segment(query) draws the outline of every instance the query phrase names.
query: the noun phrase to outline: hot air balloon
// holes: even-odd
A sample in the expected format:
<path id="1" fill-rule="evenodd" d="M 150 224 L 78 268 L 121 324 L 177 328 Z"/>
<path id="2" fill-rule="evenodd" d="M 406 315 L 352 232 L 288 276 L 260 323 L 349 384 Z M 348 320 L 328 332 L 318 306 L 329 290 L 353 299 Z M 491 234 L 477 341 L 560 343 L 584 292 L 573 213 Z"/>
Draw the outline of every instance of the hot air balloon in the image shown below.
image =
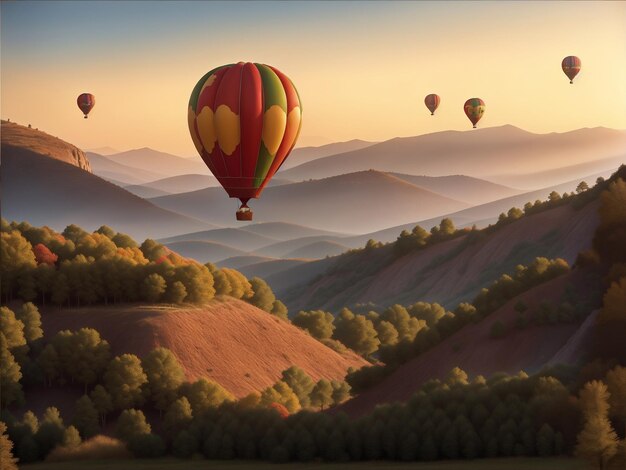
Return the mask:
<path id="1" fill-rule="evenodd" d="M 573 80 L 580 71 L 581 67 L 581 61 L 578 57 L 574 56 L 568 56 L 563 59 L 562 64 L 562 70 L 570 80 L 570 84 L 573 84 Z"/>
<path id="2" fill-rule="evenodd" d="M 83 113 L 86 120 L 89 113 L 95 105 L 95 98 L 93 94 L 87 93 L 83 93 L 77 97 L 77 104 Z"/>
<path id="3" fill-rule="evenodd" d="M 213 69 L 201 78 L 192 91 L 188 108 L 188 123 L 191 137 L 198 152 L 210 170 L 231 197 L 241 200 L 241 206 L 236 213 L 237 220 L 252 220 L 252 212 L 247 204 L 250 199 L 259 197 L 267 184 L 289 155 L 295 144 L 301 128 L 301 102 L 295 87 L 287 76 L 272 66 L 263 64 L 238 62 Z"/>
<path id="4" fill-rule="evenodd" d="M 485 109 L 485 104 L 483 100 L 479 98 L 471 98 L 466 101 L 464 105 L 464 109 L 465 113 L 473 125 L 473 128 L 476 128 L 476 124 L 482 117 L 484 113 Z"/>
<path id="5" fill-rule="evenodd" d="M 438 107 L 440 103 L 440 97 L 436 94 L 430 94 L 425 97 L 424 101 L 427 108 L 431 111 L 431 115 L 434 115 L 435 111 Z"/>

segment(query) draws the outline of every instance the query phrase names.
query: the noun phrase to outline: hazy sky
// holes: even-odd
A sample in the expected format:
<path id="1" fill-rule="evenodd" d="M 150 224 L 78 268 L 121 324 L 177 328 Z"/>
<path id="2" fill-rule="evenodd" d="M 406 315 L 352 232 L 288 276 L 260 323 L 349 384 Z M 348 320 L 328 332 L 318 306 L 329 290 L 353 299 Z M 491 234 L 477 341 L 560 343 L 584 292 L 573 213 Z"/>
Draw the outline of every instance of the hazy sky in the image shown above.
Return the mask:
<path id="1" fill-rule="evenodd" d="M 109 146 L 122 150 L 146 146 L 186 156 L 196 154 L 187 129 L 187 102 L 193 86 L 206 71 L 218 65 L 240 61 L 269 63 L 287 74 L 298 88 L 303 104 L 303 126 L 299 146 L 351 139 L 381 140 L 442 130 L 471 128 L 461 108 L 468 97 L 481 97 L 488 107 L 479 127 L 512 124 L 537 133 L 599 126 L 626 129 L 626 2 L 356 2 L 191 2 L 2 1 L 1 8 L 1 117 L 39 128 L 84 148 Z M 560 69 L 561 59 L 569 54 L 581 57 L 583 69 L 572 86 Z M 96 107 L 85 121 L 75 103 L 77 95 L 87 91 L 96 95 Z M 436 92 L 443 98 L 436 116 L 432 118 L 422 102 L 425 94 Z"/>

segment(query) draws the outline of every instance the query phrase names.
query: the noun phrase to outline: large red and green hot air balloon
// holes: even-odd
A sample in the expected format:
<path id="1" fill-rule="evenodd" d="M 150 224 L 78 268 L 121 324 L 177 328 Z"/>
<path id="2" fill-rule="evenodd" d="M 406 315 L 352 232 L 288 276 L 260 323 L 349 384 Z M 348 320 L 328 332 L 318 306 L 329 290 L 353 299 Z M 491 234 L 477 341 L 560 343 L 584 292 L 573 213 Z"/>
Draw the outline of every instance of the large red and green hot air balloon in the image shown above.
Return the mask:
<path id="1" fill-rule="evenodd" d="M 95 98 L 93 94 L 89 93 L 83 93 L 77 97 L 77 104 L 80 109 L 83 113 L 86 120 L 89 113 L 95 105 Z"/>
<path id="2" fill-rule="evenodd" d="M 466 101 L 464 105 L 464 109 L 465 113 L 473 125 L 473 128 L 476 128 L 476 124 L 482 117 L 484 113 L 485 109 L 485 104 L 483 100 L 479 98 L 471 98 Z"/>
<path id="3" fill-rule="evenodd" d="M 562 70 L 570 80 L 570 84 L 573 84 L 573 80 L 580 71 L 581 67 L 581 61 L 578 57 L 574 56 L 567 56 L 562 61 Z"/>
<path id="4" fill-rule="evenodd" d="M 427 108 L 431 111 L 431 115 L 434 115 L 435 111 L 438 107 L 440 103 L 440 97 L 436 94 L 430 94 L 425 97 L 424 101 Z"/>
<path id="5" fill-rule="evenodd" d="M 288 77 L 272 66 L 261 64 L 240 62 L 212 69 L 198 81 L 191 94 L 188 110 L 188 123 L 193 142 L 202 159 L 224 188 L 230 197 L 239 199 L 242 204 L 236 214 L 238 220 L 252 220 L 252 212 L 246 204 L 250 199 L 259 197 L 264 188 L 288 156 L 295 144 L 301 127 L 301 102 L 295 87 Z"/>

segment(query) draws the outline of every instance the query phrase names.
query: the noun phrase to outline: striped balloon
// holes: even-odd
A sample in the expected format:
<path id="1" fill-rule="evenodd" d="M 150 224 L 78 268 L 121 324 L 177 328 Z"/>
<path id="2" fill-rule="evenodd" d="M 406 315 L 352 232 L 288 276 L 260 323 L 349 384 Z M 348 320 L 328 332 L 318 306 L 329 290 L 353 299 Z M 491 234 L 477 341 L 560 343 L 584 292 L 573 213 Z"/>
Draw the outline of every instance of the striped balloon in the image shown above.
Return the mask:
<path id="1" fill-rule="evenodd" d="M 485 109 L 485 104 L 483 100 L 479 98 L 471 98 L 466 101 L 464 105 L 464 109 L 465 113 L 473 125 L 473 128 L 476 128 L 476 124 L 482 117 L 484 113 Z"/>
<path id="2" fill-rule="evenodd" d="M 431 111 L 431 115 L 434 115 L 435 111 L 438 107 L 440 103 L 440 97 L 436 94 L 430 94 L 425 97 L 424 101 L 427 108 Z"/>
<path id="3" fill-rule="evenodd" d="M 581 67 L 581 61 L 578 57 L 574 56 L 568 56 L 563 59 L 562 64 L 562 70 L 570 80 L 570 84 L 573 84 L 573 80 L 580 71 Z"/>
<path id="4" fill-rule="evenodd" d="M 95 98 L 93 94 L 87 93 L 83 93 L 77 97 L 77 104 L 80 109 L 83 113 L 86 120 L 89 113 L 95 105 Z"/>
<path id="5" fill-rule="evenodd" d="M 288 156 L 295 144 L 301 127 L 301 104 L 299 96 L 290 79 L 276 68 L 262 64 L 241 62 L 215 68 L 203 76 L 192 91 L 188 108 L 188 125 L 194 145 L 205 163 L 231 197 L 241 199 L 242 207 L 246 209 L 248 200 L 259 197 L 264 188 Z"/>

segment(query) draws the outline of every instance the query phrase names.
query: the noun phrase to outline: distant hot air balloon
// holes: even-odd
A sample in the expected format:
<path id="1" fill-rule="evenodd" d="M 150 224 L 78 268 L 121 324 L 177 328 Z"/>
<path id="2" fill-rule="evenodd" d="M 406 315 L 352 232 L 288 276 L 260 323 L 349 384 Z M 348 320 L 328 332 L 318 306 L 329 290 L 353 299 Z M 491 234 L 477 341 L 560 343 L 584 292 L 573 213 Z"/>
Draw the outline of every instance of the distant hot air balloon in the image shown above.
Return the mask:
<path id="1" fill-rule="evenodd" d="M 485 109 L 485 104 L 483 100 L 479 98 L 471 98 L 466 101 L 464 105 L 464 109 L 465 113 L 473 125 L 473 128 L 476 128 L 476 124 L 482 117 L 484 113 Z"/>
<path id="2" fill-rule="evenodd" d="M 438 107 L 440 103 L 440 97 L 436 94 L 430 94 L 425 97 L 424 101 L 427 108 L 431 111 L 431 115 L 434 115 L 435 111 Z"/>
<path id="3" fill-rule="evenodd" d="M 86 120 L 91 109 L 95 106 L 95 98 L 93 94 L 87 93 L 83 93 L 77 97 L 77 104 L 83 113 Z"/>
<path id="4" fill-rule="evenodd" d="M 295 145 L 301 126 L 301 103 L 296 89 L 289 78 L 274 67 L 262 64 L 240 62 L 215 68 L 203 76 L 192 91 L 188 108 L 188 124 L 193 142 L 202 159 L 224 188 L 230 197 L 239 199 L 242 204 L 236 214 L 238 220 L 252 220 L 252 212 L 246 204 L 251 198 L 258 198 L 266 185 L 283 163 Z"/>
<path id="5" fill-rule="evenodd" d="M 562 64 L 562 70 L 570 80 L 570 84 L 573 84 L 573 80 L 580 71 L 581 67 L 581 61 L 578 57 L 574 56 L 568 56 L 563 59 Z"/>

